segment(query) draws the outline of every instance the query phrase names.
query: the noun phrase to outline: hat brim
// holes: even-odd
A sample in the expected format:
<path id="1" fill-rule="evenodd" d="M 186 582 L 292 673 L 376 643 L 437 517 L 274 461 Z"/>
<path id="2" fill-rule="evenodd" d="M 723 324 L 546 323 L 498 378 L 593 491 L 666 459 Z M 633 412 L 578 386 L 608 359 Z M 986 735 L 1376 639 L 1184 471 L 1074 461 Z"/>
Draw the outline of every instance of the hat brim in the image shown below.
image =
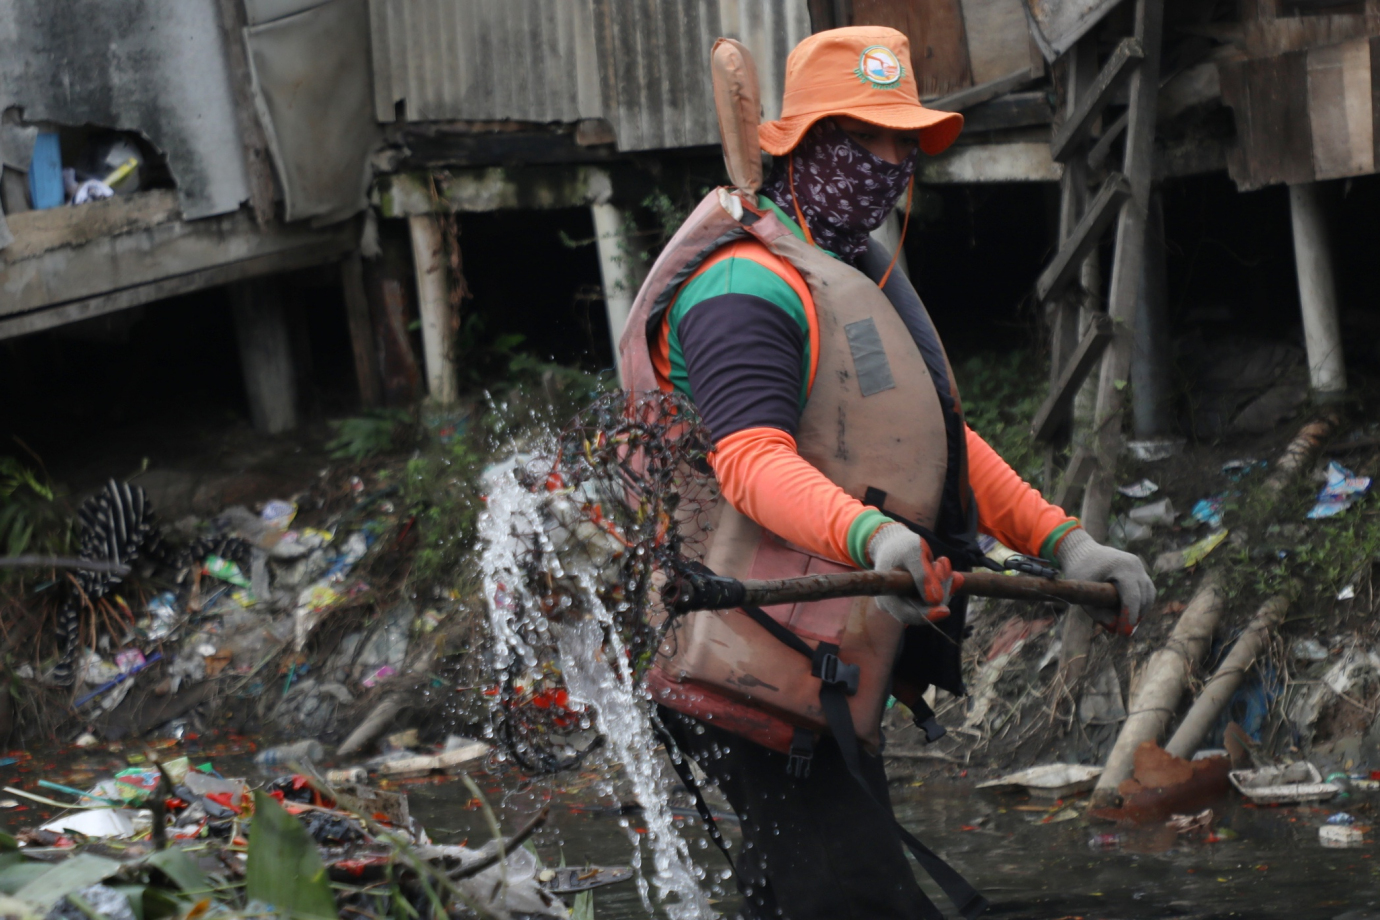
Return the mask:
<path id="1" fill-rule="evenodd" d="M 761 148 L 773 156 L 782 156 L 796 147 L 809 128 L 822 119 L 838 115 L 849 116 L 878 126 L 900 131 L 918 131 L 920 149 L 929 156 L 937 155 L 949 147 L 961 132 L 965 119 L 960 113 L 932 110 L 913 103 L 888 103 L 868 106 L 851 106 L 811 113 L 804 113 L 758 125 Z"/>

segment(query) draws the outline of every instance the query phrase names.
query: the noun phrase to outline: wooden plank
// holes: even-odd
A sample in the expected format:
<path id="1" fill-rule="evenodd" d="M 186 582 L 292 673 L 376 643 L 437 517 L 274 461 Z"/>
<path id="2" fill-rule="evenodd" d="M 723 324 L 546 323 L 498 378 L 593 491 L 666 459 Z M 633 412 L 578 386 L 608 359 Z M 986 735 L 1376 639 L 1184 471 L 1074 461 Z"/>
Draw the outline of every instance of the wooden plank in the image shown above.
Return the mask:
<path id="1" fill-rule="evenodd" d="M 78 206 L 26 211 L 8 216 L 8 222 L 15 239 L 14 243 L 0 252 L 0 263 L 14 263 L 61 247 L 82 245 L 102 237 L 113 236 L 153 227 L 180 218 L 181 213 L 177 192 L 173 190 L 159 189 L 110 198 Z"/>
<path id="2" fill-rule="evenodd" d="M 1094 170 L 1100 169 L 1108 156 L 1111 147 L 1126 129 L 1128 123 L 1129 113 L 1124 111 L 1111 125 L 1106 128 L 1101 136 L 1089 151 L 1087 159 L 1088 167 Z"/>
<path id="3" fill-rule="evenodd" d="M 1037 297 L 1043 302 L 1056 295 L 1079 268 L 1083 260 L 1094 248 L 1122 204 L 1131 194 L 1131 185 L 1122 173 L 1112 173 L 1107 178 L 1069 237 L 1061 247 L 1052 261 L 1037 279 L 1036 288 Z"/>
<path id="4" fill-rule="evenodd" d="M 973 79 L 976 84 L 987 83 L 1019 69 L 1031 70 L 1031 40 L 1020 0 L 960 0 Z"/>
<path id="5" fill-rule="evenodd" d="M 1255 60 L 1222 61 L 1220 69 L 1224 104 L 1234 110 L 1237 141 L 1228 153 L 1229 173 L 1241 191 L 1246 191 L 1277 183 L 1296 184 L 1314 179 L 1312 132 L 1309 115 L 1306 52 L 1290 52 L 1277 56 Z"/>
<path id="6" fill-rule="evenodd" d="M 1097 118 L 1126 79 L 1139 67 L 1145 56 L 1142 44 L 1136 37 L 1127 37 L 1120 42 L 1102 68 L 1089 91 L 1069 118 L 1056 132 L 1051 144 L 1052 155 L 1056 161 L 1063 162 L 1076 152 L 1089 137 Z"/>
<path id="7" fill-rule="evenodd" d="M 911 66 L 921 97 L 939 96 L 971 85 L 972 78 L 962 11 L 958 0 L 926 0 L 922 3 L 911 0 L 852 0 L 852 13 L 850 25 L 876 25 L 894 28 L 907 35 L 911 48 Z"/>
<path id="8" fill-rule="evenodd" d="M 1048 396 L 1037 412 L 1031 427 L 1032 434 L 1036 440 L 1048 441 L 1068 416 L 1079 388 L 1100 359 L 1113 337 L 1113 322 L 1106 314 L 1095 314 L 1089 327 Z"/>
<path id="9" fill-rule="evenodd" d="M 1376 130 L 1375 126 L 1380 125 L 1380 37 L 1374 37 L 1369 40 L 1371 84 L 1373 153 L 1374 162 L 1380 163 L 1380 130 Z"/>
<path id="10" fill-rule="evenodd" d="M 1029 67 L 1025 67 L 994 80 L 924 102 L 926 107 L 937 110 L 959 112 L 1005 95 L 1026 86 L 1033 81 Z"/>
<path id="11" fill-rule="evenodd" d="M 236 122 L 244 149 L 246 172 L 250 195 L 249 203 L 257 224 L 262 227 L 273 219 L 275 212 L 276 185 L 266 135 L 258 115 L 244 34 L 247 22 L 242 0 L 217 0 L 218 8 L 234 102 Z"/>
<path id="12" fill-rule="evenodd" d="M 1096 467 L 1096 459 L 1086 447 L 1080 446 L 1074 450 L 1067 467 L 1051 500 L 1052 504 L 1064 509 L 1066 513 L 1072 513 L 1070 500 L 1086 485 Z"/>
<path id="13" fill-rule="evenodd" d="M 340 265 L 340 274 L 343 298 L 351 340 L 357 380 L 362 408 L 370 408 L 382 405 L 382 388 L 377 359 L 376 343 L 374 339 L 363 275 L 363 268 L 360 256 L 357 252 L 347 257 Z"/>
<path id="14" fill-rule="evenodd" d="M 974 107 L 965 114 L 964 131 L 968 134 L 980 132 L 1011 130 L 1017 128 L 1051 124 L 1054 113 L 1044 92 L 1036 92 L 1011 93 Z"/>
<path id="15" fill-rule="evenodd" d="M 1350 42 L 1311 49 L 1307 52 L 1308 105 L 1313 148 L 1314 171 L 1318 180 L 1347 177 L 1371 173 L 1375 166 L 1374 145 L 1372 83 L 1369 39 L 1359 39 Z"/>
<path id="16" fill-rule="evenodd" d="M 247 208 L 230 214 L 191 221 L 175 220 L 112 236 L 103 236 L 78 246 L 67 246 L 13 263 L 0 262 L 0 317 L 93 298 L 214 267 L 326 241 L 329 248 L 342 255 L 357 243 L 359 221 L 351 220 L 325 229 L 271 224 L 258 228 Z"/>
<path id="17" fill-rule="evenodd" d="M 335 261 L 352 248 L 354 240 L 340 238 L 216 266 L 40 310 L 0 319 L 0 340 L 16 337 L 99 316 L 147 303 L 255 277 L 306 268 Z"/>
<path id="18" fill-rule="evenodd" d="M 916 183 L 931 184 L 952 184 L 1002 182 L 1054 182 L 1060 178 L 1062 167 L 1050 158 L 1048 144 L 1035 141 L 966 145 L 954 145 L 938 157 L 922 157 Z"/>

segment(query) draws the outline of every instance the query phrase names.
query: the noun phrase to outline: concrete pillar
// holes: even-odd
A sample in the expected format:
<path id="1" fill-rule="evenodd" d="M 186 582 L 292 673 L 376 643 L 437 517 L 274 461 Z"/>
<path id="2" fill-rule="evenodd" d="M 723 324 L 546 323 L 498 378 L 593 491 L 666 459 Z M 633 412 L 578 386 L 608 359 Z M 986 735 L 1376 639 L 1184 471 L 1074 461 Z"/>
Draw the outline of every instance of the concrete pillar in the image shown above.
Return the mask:
<path id="1" fill-rule="evenodd" d="M 1172 378 L 1172 345 L 1169 325 L 1163 209 L 1160 193 L 1154 190 L 1151 197 L 1147 223 L 1140 292 L 1137 301 L 1131 367 L 1133 428 L 1137 439 L 1163 438 L 1171 433 L 1174 423 L 1171 402 Z"/>
<path id="2" fill-rule="evenodd" d="M 445 249 L 439 217 L 427 214 L 408 217 L 412 247 L 423 347 L 423 355 L 428 392 L 431 398 L 441 404 L 452 404 L 458 395 L 454 359 L 454 322 L 450 300 Z"/>
<path id="3" fill-rule="evenodd" d="M 298 424 L 297 391 L 289 328 L 282 299 L 280 282 L 272 278 L 236 282 L 229 287 L 232 313 L 253 425 L 261 433 L 276 434 L 296 428 Z"/>
<path id="4" fill-rule="evenodd" d="M 903 213 L 899 210 L 893 209 L 883 224 L 870 234 L 871 238 L 875 240 L 886 248 L 890 254 L 895 254 L 901 242 L 901 234 L 903 218 Z M 903 249 L 897 258 L 896 268 L 909 278 L 908 262 L 906 254 Z M 901 206 L 904 207 L 904 199 Z"/>
<path id="5" fill-rule="evenodd" d="M 623 210 L 610 203 L 593 203 L 590 208 L 594 226 L 604 298 L 615 366 L 620 367 L 619 342 L 642 278 L 641 266 L 636 257 L 637 249 L 627 237 L 628 219 Z"/>
<path id="6" fill-rule="evenodd" d="M 1296 267 L 1311 386 L 1320 400 L 1340 396 L 1346 389 L 1346 373 L 1339 324 L 1336 288 L 1324 202 L 1319 182 L 1290 186 L 1289 191 Z"/>

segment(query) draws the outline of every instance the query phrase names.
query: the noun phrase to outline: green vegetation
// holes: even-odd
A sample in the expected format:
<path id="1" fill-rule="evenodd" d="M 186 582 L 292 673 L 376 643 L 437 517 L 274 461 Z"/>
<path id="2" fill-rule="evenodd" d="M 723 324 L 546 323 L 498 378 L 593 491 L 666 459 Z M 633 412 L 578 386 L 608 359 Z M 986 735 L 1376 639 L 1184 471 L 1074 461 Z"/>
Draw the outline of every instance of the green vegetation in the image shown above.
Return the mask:
<path id="1" fill-rule="evenodd" d="M 1260 600 L 1277 594 L 1298 595 L 1304 591 L 1307 597 L 1330 602 L 1344 587 L 1353 586 L 1359 598 L 1369 596 L 1372 567 L 1380 555 L 1380 516 L 1369 494 L 1343 513 L 1331 518 L 1308 520 L 1305 515 L 1316 499 L 1318 483 L 1305 476 L 1288 488 L 1278 500 L 1273 500 L 1261 485 L 1225 505 L 1225 523 L 1239 538 L 1218 550 L 1216 564 L 1224 570 L 1228 592 L 1246 599 Z"/>
<path id="2" fill-rule="evenodd" d="M 70 523 L 55 495 L 51 482 L 12 457 L 4 456 L 0 458 L 0 552 L 11 556 L 27 552 L 58 553 L 66 551 L 70 544 Z M 0 572 L 0 579 L 5 578 L 7 573 Z"/>
<path id="3" fill-rule="evenodd" d="M 431 419 L 426 426 L 430 433 L 407 464 L 403 484 L 404 500 L 417 516 L 419 539 L 412 575 L 414 584 L 464 588 L 463 580 L 474 575 L 462 564 L 474 546 L 476 523 L 483 507 L 481 475 L 488 466 L 518 452 L 534 449 L 582 408 L 615 384 L 608 376 L 543 362 L 521 353 L 510 359 L 503 390 L 487 391 L 460 417 Z"/>
<path id="4" fill-rule="evenodd" d="M 328 422 L 337 435 L 325 445 L 333 457 L 358 461 L 392 451 L 401 446 L 407 430 L 413 423 L 412 414 L 400 409 L 376 409 L 367 411 L 361 416 Z"/>
<path id="5" fill-rule="evenodd" d="M 967 421 L 1026 481 L 1036 481 L 1043 460 L 1030 432 L 1030 423 L 1048 391 L 1047 373 L 1040 358 L 1027 348 L 1007 353 L 982 353 L 967 358 L 954 368 Z"/>

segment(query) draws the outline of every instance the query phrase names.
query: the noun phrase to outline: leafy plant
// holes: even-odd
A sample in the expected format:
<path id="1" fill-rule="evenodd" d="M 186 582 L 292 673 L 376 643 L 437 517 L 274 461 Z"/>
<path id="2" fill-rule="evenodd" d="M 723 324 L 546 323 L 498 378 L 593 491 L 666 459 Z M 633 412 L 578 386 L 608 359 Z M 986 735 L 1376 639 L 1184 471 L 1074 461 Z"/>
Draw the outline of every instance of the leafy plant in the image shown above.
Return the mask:
<path id="1" fill-rule="evenodd" d="M 419 540 L 411 576 L 413 583 L 453 587 L 475 568 L 464 563 L 474 546 L 478 517 L 484 508 L 482 474 L 491 464 L 538 445 L 613 383 L 608 376 L 543 362 L 527 354 L 515 354 L 509 361 L 505 388 L 486 393 L 469 424 L 459 429 L 451 439 L 427 439 L 406 466 L 403 487 L 404 500 L 416 516 Z"/>
<path id="2" fill-rule="evenodd" d="M 1019 349 L 1009 353 L 983 353 L 975 355 L 962 362 L 955 370 L 967 423 L 981 436 L 1028 482 L 1040 473 L 1041 456 L 1030 431 L 1030 423 L 1048 391 L 1048 379 L 1040 362 L 1031 350 Z"/>
<path id="3" fill-rule="evenodd" d="M 18 555 L 34 549 L 47 552 L 61 552 L 68 544 L 68 525 L 57 503 L 52 486 L 31 469 L 13 457 L 3 456 L 0 460 L 0 550 L 9 555 Z"/>
<path id="4" fill-rule="evenodd" d="M 337 435 L 325 445 L 332 455 L 339 459 L 360 460 L 394 450 L 405 435 L 406 429 L 412 424 L 412 417 L 408 412 L 398 409 L 374 409 L 361 416 L 328 422 Z"/>

